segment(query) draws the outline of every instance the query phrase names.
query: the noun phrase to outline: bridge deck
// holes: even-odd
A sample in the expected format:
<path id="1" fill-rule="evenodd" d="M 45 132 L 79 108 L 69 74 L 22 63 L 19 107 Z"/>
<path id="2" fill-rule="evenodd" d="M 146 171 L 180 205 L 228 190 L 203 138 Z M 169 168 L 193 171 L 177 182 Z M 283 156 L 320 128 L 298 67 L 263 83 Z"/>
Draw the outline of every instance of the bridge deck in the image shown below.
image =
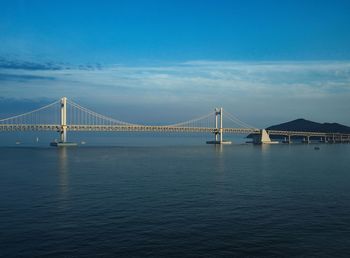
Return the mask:
<path id="1" fill-rule="evenodd" d="M 186 127 L 164 126 L 123 125 L 67 125 L 67 131 L 80 131 L 103 132 L 181 132 L 185 133 L 189 132 L 200 133 L 213 133 L 219 130 L 214 128 L 204 127 Z M 40 124 L 0 124 L 0 131 L 60 131 L 61 127 L 60 125 Z M 226 133 L 246 134 L 255 133 L 259 133 L 259 129 L 232 128 L 223 128 L 223 132 Z"/>
<path id="2" fill-rule="evenodd" d="M 167 126 L 158 126 L 136 125 L 67 125 L 67 131 L 79 131 L 102 132 L 153 132 L 188 133 L 214 133 L 219 131 L 215 128 L 203 127 L 189 127 Z M 0 124 L 0 131 L 56 131 L 56 132 L 61 130 L 61 126 L 57 124 Z M 328 132 L 330 133 L 318 132 L 294 131 L 271 130 L 267 130 L 269 135 L 290 136 L 298 136 L 321 137 L 331 137 L 335 136 L 340 137 L 350 137 L 350 134 L 336 133 Z M 259 134 L 261 130 L 254 128 L 223 128 L 223 133 L 240 134 Z"/>

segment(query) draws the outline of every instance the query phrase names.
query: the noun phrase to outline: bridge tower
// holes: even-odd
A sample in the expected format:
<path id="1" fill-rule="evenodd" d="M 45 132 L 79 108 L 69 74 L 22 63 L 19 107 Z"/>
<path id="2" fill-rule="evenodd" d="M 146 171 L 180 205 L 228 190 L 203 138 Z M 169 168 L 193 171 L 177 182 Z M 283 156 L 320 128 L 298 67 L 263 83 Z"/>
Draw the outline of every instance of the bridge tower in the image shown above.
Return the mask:
<path id="1" fill-rule="evenodd" d="M 214 131 L 215 138 L 215 142 L 218 142 L 219 129 L 218 126 L 218 118 L 220 114 L 220 112 L 218 108 L 216 108 L 215 111 L 215 133 Z"/>
<path id="2" fill-rule="evenodd" d="M 67 99 L 66 97 L 62 97 L 60 103 L 60 121 L 61 119 L 60 128 L 60 142 L 65 143 L 67 140 Z"/>
<path id="3" fill-rule="evenodd" d="M 216 108 L 215 111 L 215 132 L 214 130 L 215 140 L 213 141 L 207 141 L 208 144 L 231 144 L 232 142 L 223 140 L 223 109 L 222 107 L 220 108 Z"/>
<path id="4" fill-rule="evenodd" d="M 220 145 L 223 141 L 223 109 L 221 106 L 219 113 L 220 111 L 220 126 L 219 130 L 220 138 Z"/>
<path id="5" fill-rule="evenodd" d="M 51 146 L 60 147 L 73 146 L 77 146 L 77 143 L 71 142 L 67 142 L 67 99 L 66 97 L 62 97 L 60 101 L 60 126 L 59 130 L 60 136 L 60 141 L 59 139 L 58 143 L 56 139 L 55 141 L 50 143 Z"/>
<path id="6" fill-rule="evenodd" d="M 215 111 L 215 133 L 214 131 L 215 137 L 215 142 L 219 144 L 222 142 L 223 136 L 223 131 L 222 127 L 223 123 L 223 109 L 222 107 L 220 108 L 216 108 Z M 219 124 L 220 122 L 220 127 L 218 127 L 218 118 L 220 119 Z M 218 136 L 220 136 L 220 140 L 219 141 Z"/>

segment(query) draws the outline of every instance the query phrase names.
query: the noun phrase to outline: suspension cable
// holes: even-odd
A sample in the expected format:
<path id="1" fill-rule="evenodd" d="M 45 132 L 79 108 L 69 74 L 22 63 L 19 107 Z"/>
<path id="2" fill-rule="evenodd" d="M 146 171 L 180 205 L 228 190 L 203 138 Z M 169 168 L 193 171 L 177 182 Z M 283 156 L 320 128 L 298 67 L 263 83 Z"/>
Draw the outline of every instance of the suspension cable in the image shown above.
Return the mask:
<path id="1" fill-rule="evenodd" d="M 138 126 L 142 126 L 141 125 L 135 124 L 130 123 L 119 120 L 105 116 L 101 114 L 95 112 L 86 108 L 81 106 L 73 101 L 67 100 L 68 103 L 81 111 L 94 117 L 97 117 L 102 119 L 105 120 L 116 123 L 124 125 Z"/>
<path id="2" fill-rule="evenodd" d="M 230 120 L 235 123 L 243 127 L 248 128 L 256 129 L 257 128 L 244 122 L 239 119 L 235 116 L 226 111 L 225 110 L 225 114 L 229 120 Z"/>
<path id="3" fill-rule="evenodd" d="M 14 116 L 8 118 L 0 119 L 0 122 L 2 122 L 13 119 L 20 118 L 24 116 L 29 115 L 42 110 L 50 107 L 54 105 L 59 103 L 61 101 L 59 100 L 56 101 L 52 103 L 37 109 L 18 115 Z"/>
<path id="4" fill-rule="evenodd" d="M 210 113 L 194 119 L 187 121 L 174 124 L 170 125 L 167 126 L 170 127 L 178 127 L 183 125 L 197 122 L 201 120 L 203 120 L 213 115 L 214 115 L 215 112 L 210 112 Z"/>

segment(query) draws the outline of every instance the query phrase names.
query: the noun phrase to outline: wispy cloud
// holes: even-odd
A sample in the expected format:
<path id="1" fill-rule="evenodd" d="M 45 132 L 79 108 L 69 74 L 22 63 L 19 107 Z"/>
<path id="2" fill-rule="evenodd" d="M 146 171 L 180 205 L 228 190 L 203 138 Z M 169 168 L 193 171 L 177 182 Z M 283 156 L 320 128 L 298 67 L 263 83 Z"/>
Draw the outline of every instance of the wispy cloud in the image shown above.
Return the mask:
<path id="1" fill-rule="evenodd" d="M 38 65 L 0 65 L 0 77 L 1 81 L 0 94 L 4 97 L 27 97 L 29 92 L 33 98 L 57 98 L 65 94 L 72 98 L 85 100 L 90 99 L 95 102 L 123 105 L 140 105 L 144 104 L 161 106 L 169 105 L 201 108 L 205 106 L 224 105 L 233 110 L 243 110 L 242 114 L 253 113 L 256 109 L 266 108 L 272 116 L 280 117 L 294 109 L 297 114 L 301 108 L 310 110 L 304 114 L 313 115 L 316 109 L 312 105 L 320 105 L 319 112 L 331 116 L 342 110 L 348 109 L 350 105 L 345 99 L 350 96 L 350 62 L 227 62 L 205 61 L 189 61 L 182 63 L 171 64 L 160 66 L 127 66 L 119 65 L 102 67 L 101 65 L 80 66 Z M 326 110 L 322 103 L 332 106 L 333 110 Z"/>
<path id="2" fill-rule="evenodd" d="M 7 59 L 3 58 L 0 58 L 0 69 L 14 69 L 33 70 L 58 70 L 63 68 L 60 65 L 49 62 L 41 63 L 28 61 L 12 60 Z"/>
<path id="3" fill-rule="evenodd" d="M 53 80 L 56 78 L 52 77 L 46 76 L 30 75 L 14 74 L 9 74 L 3 73 L 5 74 L 0 73 L 0 81 L 15 81 L 26 82 L 32 80 Z"/>

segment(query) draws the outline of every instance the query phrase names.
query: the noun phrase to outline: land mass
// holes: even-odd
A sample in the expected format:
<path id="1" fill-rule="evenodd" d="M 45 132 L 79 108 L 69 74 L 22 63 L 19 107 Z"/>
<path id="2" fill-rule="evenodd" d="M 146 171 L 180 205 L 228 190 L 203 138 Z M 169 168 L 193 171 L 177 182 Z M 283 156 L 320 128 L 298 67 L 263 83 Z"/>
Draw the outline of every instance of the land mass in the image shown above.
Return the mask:
<path id="1" fill-rule="evenodd" d="M 337 133 L 349 133 L 350 135 L 350 127 L 337 123 L 319 123 L 311 121 L 304 119 L 300 118 L 302 119 L 297 119 L 292 121 L 271 126 L 265 129 L 268 130 L 272 130 L 293 131 L 306 131 L 310 132 Z"/>

